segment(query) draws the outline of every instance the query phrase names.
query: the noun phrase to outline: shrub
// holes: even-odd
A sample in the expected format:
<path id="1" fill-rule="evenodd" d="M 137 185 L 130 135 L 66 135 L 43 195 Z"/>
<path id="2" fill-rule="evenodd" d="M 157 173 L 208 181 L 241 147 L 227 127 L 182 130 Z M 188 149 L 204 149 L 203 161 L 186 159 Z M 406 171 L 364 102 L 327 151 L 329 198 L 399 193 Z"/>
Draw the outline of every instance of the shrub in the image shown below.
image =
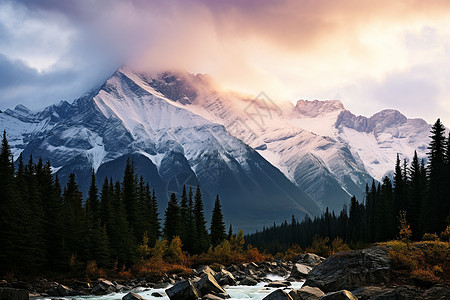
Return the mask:
<path id="1" fill-rule="evenodd" d="M 314 235 L 311 247 L 307 248 L 305 252 L 309 252 L 314 253 L 320 256 L 327 257 L 330 255 L 331 250 L 329 246 L 328 245 L 329 241 L 329 237 L 322 237 L 318 235 Z"/>
<path id="2" fill-rule="evenodd" d="M 105 273 L 103 269 L 99 269 L 95 260 L 93 260 L 87 262 L 86 269 L 85 274 L 86 272 L 86 278 L 89 280 L 96 280 L 96 279 L 101 277 L 105 277 Z"/>
<path id="3" fill-rule="evenodd" d="M 292 261 L 296 259 L 299 255 L 303 253 L 303 251 L 301 247 L 297 244 L 293 244 L 286 252 L 283 258 L 288 261 Z"/>
<path id="4" fill-rule="evenodd" d="M 338 237 L 334 239 L 331 244 L 331 250 L 332 254 L 339 252 L 345 251 L 349 251 L 350 249 L 348 245 L 344 243 L 342 239 L 339 237 Z"/>
<path id="5" fill-rule="evenodd" d="M 450 225 L 448 225 L 444 231 L 440 234 L 440 240 L 444 242 L 450 242 Z"/>
<path id="6" fill-rule="evenodd" d="M 432 284 L 438 283 L 440 278 L 434 274 L 432 270 L 428 269 L 421 269 L 417 268 L 419 269 L 414 269 L 411 274 L 411 278 L 415 279 L 419 284 L 431 285 Z"/>
<path id="7" fill-rule="evenodd" d="M 437 240 L 437 234 L 433 233 L 435 234 L 425 233 L 422 238 L 422 241 L 433 241 Z"/>

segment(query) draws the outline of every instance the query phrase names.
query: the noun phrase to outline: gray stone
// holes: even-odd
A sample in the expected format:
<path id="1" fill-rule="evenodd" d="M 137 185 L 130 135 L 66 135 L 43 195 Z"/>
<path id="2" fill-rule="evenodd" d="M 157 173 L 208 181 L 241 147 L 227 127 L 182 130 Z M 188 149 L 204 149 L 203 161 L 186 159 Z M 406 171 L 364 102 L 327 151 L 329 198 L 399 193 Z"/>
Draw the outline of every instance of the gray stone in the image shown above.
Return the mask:
<path id="1" fill-rule="evenodd" d="M 389 288 L 377 286 L 365 286 L 352 291 L 352 294 L 360 300 L 369 300 L 375 298 L 375 297 L 384 293 L 389 292 L 393 290 L 393 288 Z"/>
<path id="2" fill-rule="evenodd" d="M 385 250 L 378 247 L 373 247 L 367 249 L 356 251 L 341 252 L 335 254 L 318 265 L 310 271 L 306 279 L 305 285 L 319 288 L 325 292 L 330 292 L 342 290 L 353 290 L 362 286 L 374 284 L 389 283 L 391 276 L 391 270 L 390 261 Z"/>
<path id="3" fill-rule="evenodd" d="M 312 267 L 314 267 L 326 259 L 324 258 L 312 253 L 307 253 L 303 255 L 299 261 L 301 263 L 306 264 Z"/>
<path id="4" fill-rule="evenodd" d="M 194 285 L 192 281 L 188 279 L 189 280 L 182 281 L 177 283 L 172 287 L 166 290 L 165 291 L 168 296 L 171 300 L 193 300 L 197 299 L 201 297 L 200 293 Z"/>
<path id="5" fill-rule="evenodd" d="M 28 291 L 24 289 L 4 288 L 0 288 L 0 300 L 28 300 L 29 298 L 29 293 Z"/>
<path id="6" fill-rule="evenodd" d="M 124 296 L 123 295 L 122 300 L 144 300 L 146 299 L 141 296 L 135 293 L 131 292 L 130 292 L 128 293 Z"/>
<path id="7" fill-rule="evenodd" d="M 289 293 L 293 300 L 317 300 L 321 298 L 324 294 L 319 288 L 315 287 L 303 286 L 302 288 L 298 290 L 294 290 Z"/>
<path id="8" fill-rule="evenodd" d="M 292 278 L 297 280 L 301 280 L 306 278 L 309 273 L 312 269 L 313 268 L 305 264 L 294 264 L 292 267 L 292 269 L 289 278 Z"/>
<path id="9" fill-rule="evenodd" d="M 290 295 L 283 290 L 282 289 L 278 289 L 276 290 L 265 297 L 264 296 L 263 300 L 293 300 Z"/>
<path id="10" fill-rule="evenodd" d="M 249 277 L 246 277 L 238 284 L 242 285 L 253 286 L 257 284 L 258 282 L 256 280 Z"/>
<path id="11" fill-rule="evenodd" d="M 438 284 L 425 291 L 422 296 L 422 299 L 427 299 L 425 300 L 432 299 L 440 299 L 438 300 L 450 299 L 450 287 L 444 285 Z"/>
<path id="12" fill-rule="evenodd" d="M 159 297 L 163 297 L 164 295 L 158 292 L 153 292 L 151 295 L 151 296 L 159 298 Z"/>
<path id="13" fill-rule="evenodd" d="M 224 299 L 216 295 L 212 294 L 207 294 L 203 296 L 202 299 L 203 300 L 222 300 Z"/>
<path id="14" fill-rule="evenodd" d="M 112 293 L 117 291 L 114 284 L 110 281 L 102 279 L 100 279 L 98 283 L 94 287 L 91 291 L 92 294 L 97 295 L 103 295 Z"/>
<path id="15" fill-rule="evenodd" d="M 162 283 L 158 283 L 153 286 L 154 289 L 160 289 L 165 288 L 170 285 L 169 284 L 168 282 L 160 282 Z"/>
<path id="16" fill-rule="evenodd" d="M 333 293 L 328 293 L 320 298 L 320 300 L 358 300 L 350 291 L 346 290 L 340 290 L 342 291 L 331 292 Z"/>
<path id="17" fill-rule="evenodd" d="M 227 294 L 224 289 L 220 286 L 211 274 L 206 273 L 206 274 L 196 285 L 198 290 L 204 295 L 212 293 L 217 294 Z"/>
<path id="18" fill-rule="evenodd" d="M 291 285 L 291 283 L 287 281 L 275 281 L 271 282 L 265 285 L 265 287 L 280 288 L 282 288 L 287 287 Z"/>
<path id="19" fill-rule="evenodd" d="M 399 286 L 394 289 L 390 289 L 374 297 L 368 299 L 381 300 L 397 300 L 401 299 L 401 300 L 405 299 L 406 300 L 415 299 L 419 300 L 420 299 L 424 299 L 421 294 L 422 294 L 418 289 L 417 287 L 409 286 Z M 433 299 L 435 298 L 430 298 Z"/>
<path id="20" fill-rule="evenodd" d="M 213 276 L 217 273 L 208 266 L 202 266 L 196 269 L 196 273 L 201 277 L 205 276 L 205 274 L 209 274 Z"/>

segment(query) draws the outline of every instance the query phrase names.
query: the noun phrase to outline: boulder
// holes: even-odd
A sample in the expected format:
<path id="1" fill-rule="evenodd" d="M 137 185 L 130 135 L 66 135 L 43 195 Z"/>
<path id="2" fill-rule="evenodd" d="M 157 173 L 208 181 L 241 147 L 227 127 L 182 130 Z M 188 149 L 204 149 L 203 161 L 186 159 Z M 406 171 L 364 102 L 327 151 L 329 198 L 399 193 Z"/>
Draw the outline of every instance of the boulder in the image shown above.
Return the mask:
<path id="1" fill-rule="evenodd" d="M 265 287 L 279 288 L 283 288 L 287 287 L 291 285 L 291 283 L 287 281 L 275 281 L 271 282 L 265 285 Z"/>
<path id="2" fill-rule="evenodd" d="M 328 293 L 320 298 L 320 300 L 358 300 L 350 291 L 346 290 L 340 290 L 342 291 L 331 292 L 333 293 Z"/>
<path id="3" fill-rule="evenodd" d="M 196 286 L 199 291 L 200 291 L 202 295 L 213 294 L 221 294 L 226 295 L 225 298 L 230 298 L 230 297 L 225 291 L 217 282 L 211 274 L 207 274 L 199 281 L 198 281 Z"/>
<path id="4" fill-rule="evenodd" d="M 440 299 L 438 300 L 450 299 L 450 287 L 444 285 L 438 284 L 425 291 L 422 296 L 422 299 L 427 299 L 425 300 L 432 299 Z"/>
<path id="5" fill-rule="evenodd" d="M 256 285 L 258 282 L 254 279 L 250 277 L 246 277 L 238 284 L 243 285 L 253 286 Z"/>
<path id="6" fill-rule="evenodd" d="M 168 296 L 171 300 L 193 300 L 197 299 L 201 297 L 200 293 L 194 285 L 192 281 L 188 279 L 189 280 L 182 281 L 177 283 L 173 286 L 165 291 Z"/>
<path id="7" fill-rule="evenodd" d="M 265 297 L 264 296 L 263 300 L 293 300 L 290 295 L 283 290 L 282 289 L 278 289 L 276 290 Z"/>
<path id="8" fill-rule="evenodd" d="M 29 298 L 29 293 L 28 291 L 24 289 L 6 288 L 0 288 L 0 300 L 28 300 Z"/>
<path id="9" fill-rule="evenodd" d="M 324 294 L 319 288 L 315 287 L 303 286 L 301 289 L 297 290 L 293 290 L 288 294 L 291 296 L 293 300 L 317 300 L 321 298 Z"/>
<path id="10" fill-rule="evenodd" d="M 306 278 L 309 273 L 312 269 L 313 268 L 305 264 L 294 264 L 291 271 L 289 278 L 291 278 L 297 280 L 301 280 Z"/>
<path id="11" fill-rule="evenodd" d="M 335 254 L 318 265 L 310 271 L 306 279 L 305 285 L 319 288 L 325 292 L 330 292 L 342 290 L 353 290 L 366 285 L 388 283 L 391 278 L 391 271 L 390 262 L 386 250 L 378 247 L 374 247 L 356 251 L 341 252 Z"/>
<path id="12" fill-rule="evenodd" d="M 123 295 L 122 300 L 144 300 L 146 299 L 141 296 L 135 293 L 131 292 L 130 292 L 128 293 L 124 296 Z"/>
<path id="13" fill-rule="evenodd" d="M 168 282 L 160 282 L 162 283 L 158 283 L 153 286 L 154 289 L 160 289 L 165 288 L 170 285 L 169 284 Z"/>
<path id="14" fill-rule="evenodd" d="M 217 295 L 211 294 L 207 294 L 203 296 L 202 299 L 203 300 L 222 300 L 224 299 L 220 297 Z"/>
<path id="15" fill-rule="evenodd" d="M 91 291 L 91 294 L 96 295 L 103 295 L 113 293 L 117 291 L 115 285 L 110 281 L 102 279 L 99 279 L 98 283 L 97 283 Z"/>
<path id="16" fill-rule="evenodd" d="M 389 288 L 377 286 L 365 286 L 352 291 L 352 294 L 356 297 L 361 300 L 369 300 L 375 298 L 375 297 L 384 293 L 389 292 L 393 290 L 393 288 Z"/>
<path id="17" fill-rule="evenodd" d="M 196 269 L 196 273 L 201 277 L 205 276 L 207 274 L 211 274 L 209 275 L 215 276 L 216 272 L 213 270 L 208 266 L 202 266 Z"/>
<path id="18" fill-rule="evenodd" d="M 153 292 L 151 295 L 151 296 L 159 298 L 159 297 L 163 297 L 164 295 L 158 292 Z"/>
<path id="19" fill-rule="evenodd" d="M 221 271 L 216 273 L 214 276 L 214 277 L 221 287 L 222 286 L 226 285 L 231 286 L 235 286 L 236 284 L 236 280 L 233 274 L 230 272 L 226 270 L 221 270 Z"/>
<path id="20" fill-rule="evenodd" d="M 393 289 L 390 289 L 378 295 L 373 298 L 368 299 L 387 300 L 408 299 L 424 299 L 421 294 L 422 294 L 418 289 L 417 287 L 409 286 L 400 286 Z M 431 298 L 434 299 L 436 298 Z"/>
<path id="21" fill-rule="evenodd" d="M 312 253 L 305 253 L 298 262 L 308 265 L 312 267 L 314 267 L 326 259 L 324 258 Z"/>

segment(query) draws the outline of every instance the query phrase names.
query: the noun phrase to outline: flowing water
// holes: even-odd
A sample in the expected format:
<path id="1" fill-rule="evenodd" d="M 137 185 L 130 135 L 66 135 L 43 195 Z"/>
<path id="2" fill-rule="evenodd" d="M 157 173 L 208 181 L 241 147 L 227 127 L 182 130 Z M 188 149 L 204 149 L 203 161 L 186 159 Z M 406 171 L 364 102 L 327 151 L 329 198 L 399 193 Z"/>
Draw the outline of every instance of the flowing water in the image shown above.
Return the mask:
<path id="1" fill-rule="evenodd" d="M 242 299 L 251 299 L 260 300 L 275 290 L 277 288 L 267 288 L 263 286 L 267 284 L 266 282 L 261 282 L 254 286 L 232 286 L 225 288 L 225 289 L 232 298 L 229 300 Z M 152 300 L 169 300 L 164 291 L 172 286 L 168 286 L 167 288 L 161 289 L 137 288 L 132 291 L 140 295 L 145 299 Z M 38 298 L 41 300 L 59 299 L 78 300 L 121 300 L 123 296 L 127 294 L 128 292 L 117 293 L 101 296 L 84 296 L 76 297 L 72 296 L 64 298 L 53 297 L 49 298 Z M 290 289 L 300 289 L 304 282 L 291 282 Z M 268 275 L 267 278 L 273 281 L 280 280 L 286 280 L 283 277 L 275 275 Z M 157 292 L 165 296 L 163 297 L 155 297 L 150 294 Z"/>

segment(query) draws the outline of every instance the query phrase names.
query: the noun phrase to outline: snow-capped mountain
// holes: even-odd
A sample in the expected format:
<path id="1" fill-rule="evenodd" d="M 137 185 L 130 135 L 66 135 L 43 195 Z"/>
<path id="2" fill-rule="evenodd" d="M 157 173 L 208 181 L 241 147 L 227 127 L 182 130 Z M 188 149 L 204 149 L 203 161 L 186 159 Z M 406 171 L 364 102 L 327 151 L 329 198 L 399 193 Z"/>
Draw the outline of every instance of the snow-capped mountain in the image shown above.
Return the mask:
<path id="1" fill-rule="evenodd" d="M 220 92 L 208 76 L 169 72 L 154 76 L 138 75 L 151 86 L 165 95 L 173 101 L 213 122 L 223 124 L 230 133 L 248 144 L 286 175 L 293 183 L 300 187 L 324 209 L 326 206 L 339 211 L 352 194 L 362 200 L 364 196 L 365 184 L 373 179 L 381 181 L 385 175 L 389 175 L 394 166 L 397 153 L 409 160 L 417 149 L 420 157 L 425 157 L 429 138 L 430 125 L 420 119 L 408 119 L 396 110 L 385 110 L 368 118 L 361 116 L 357 117 L 347 110 L 341 102 L 336 100 L 322 101 L 311 101 L 299 100 L 296 104 L 275 102 L 263 93 L 254 98 L 232 93 Z"/>
<path id="2" fill-rule="evenodd" d="M 101 87 L 78 99 L 72 104 L 62 102 L 38 112 L 32 112 L 22 106 L 0 113 L 0 124 L 6 130 L 16 159 L 21 152 L 26 160 L 31 155 L 49 159 L 63 183 L 70 172 L 75 172 L 80 185 L 85 191 L 89 184 L 89 175 L 92 167 L 96 172 L 98 182 L 102 182 L 107 175 L 120 179 L 128 156 L 134 160 L 137 173 L 143 175 L 157 191 L 162 209 L 167 206 L 167 194 L 173 192 L 180 193 L 183 185 L 195 187 L 200 184 L 204 193 L 205 211 L 211 212 L 216 193 L 220 195 L 226 220 L 238 228 L 252 230 L 274 222 L 280 222 L 294 214 L 300 217 L 306 214 L 315 215 L 321 211 L 314 201 L 253 149 L 242 141 L 228 133 L 224 126 L 213 122 L 187 109 L 183 104 L 173 101 L 152 87 L 142 77 L 125 69 L 120 69 Z"/>
<path id="3" fill-rule="evenodd" d="M 206 211 L 210 212 L 216 194 L 220 193 L 226 220 L 239 228 L 253 229 L 289 218 L 293 214 L 300 218 L 306 213 L 316 215 L 326 207 L 339 211 L 352 194 L 362 200 L 366 183 L 373 179 L 380 180 L 393 169 L 397 153 L 409 159 L 417 149 L 419 156 L 425 157 L 430 125 L 420 119 L 408 119 L 396 110 L 385 110 L 370 117 L 356 116 L 349 112 L 340 101 L 299 101 L 295 104 L 275 102 L 262 93 L 255 98 L 219 90 L 209 76 L 170 72 L 153 75 L 134 72 L 124 67 L 116 72 L 101 86 L 71 103 L 64 102 L 33 112 L 21 105 L 0 114 L 0 124 L 6 131 L 16 159 L 21 152 L 26 160 L 30 154 L 49 159 L 63 183 L 70 172 L 75 172 L 82 188 L 87 190 L 90 171 L 93 167 L 100 182 L 108 175 L 120 179 L 127 157 L 134 159 L 137 172 L 145 177 L 157 191 L 161 209 L 166 209 L 168 192 L 179 192 L 183 185 L 194 186 L 200 184 L 203 191 Z"/>

